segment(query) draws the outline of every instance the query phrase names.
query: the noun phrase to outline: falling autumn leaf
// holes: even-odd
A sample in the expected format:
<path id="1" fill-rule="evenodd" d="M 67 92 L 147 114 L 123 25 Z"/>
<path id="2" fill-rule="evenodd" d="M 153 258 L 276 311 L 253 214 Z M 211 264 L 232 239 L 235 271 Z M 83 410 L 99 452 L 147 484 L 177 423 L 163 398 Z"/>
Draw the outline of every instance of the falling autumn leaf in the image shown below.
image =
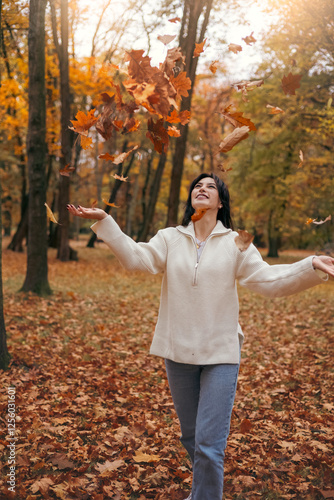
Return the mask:
<path id="1" fill-rule="evenodd" d="M 189 77 L 188 78 L 186 72 L 180 72 L 175 78 L 173 75 L 170 77 L 170 81 L 173 86 L 175 89 L 178 97 L 182 96 L 187 97 L 188 95 L 188 91 L 191 87 L 191 81 Z"/>
<path id="2" fill-rule="evenodd" d="M 47 217 L 53 222 L 57 224 L 59 224 L 54 215 L 52 211 L 47 204 L 48 203 L 44 203 L 45 207 L 46 205 L 47 213 Z"/>
<path id="3" fill-rule="evenodd" d="M 193 58 L 197 57 L 202 53 L 204 52 L 204 46 L 206 42 L 207 39 L 204 39 L 203 42 L 199 43 L 200 44 L 195 43 L 195 48 L 193 54 Z"/>
<path id="4" fill-rule="evenodd" d="M 191 111 L 185 110 L 181 112 L 180 111 L 179 116 L 181 125 L 187 125 L 185 124 L 189 123 L 191 117 L 190 112 Z"/>
<path id="5" fill-rule="evenodd" d="M 239 45 L 231 43 L 230 45 L 229 43 L 228 50 L 236 54 L 241 51 L 242 51 L 242 47 Z"/>
<path id="6" fill-rule="evenodd" d="M 181 133 L 180 135 L 180 130 L 178 129 L 174 126 L 169 126 L 167 130 L 168 135 L 172 137 L 180 137 Z"/>
<path id="7" fill-rule="evenodd" d="M 104 199 L 102 199 L 102 201 L 104 204 L 114 208 L 121 208 L 113 203 L 110 203 Z"/>
<path id="8" fill-rule="evenodd" d="M 222 165 L 224 164 L 218 164 L 217 167 L 218 168 L 223 172 L 225 173 L 231 171 L 232 169 L 232 167 L 226 168 Z"/>
<path id="9" fill-rule="evenodd" d="M 114 158 L 115 160 L 115 155 L 110 155 L 109 153 L 105 153 L 98 156 L 99 160 L 100 159 L 108 160 L 113 162 Z"/>
<path id="10" fill-rule="evenodd" d="M 151 117 L 147 122 L 148 130 L 145 136 L 150 139 L 154 146 L 154 149 L 159 153 L 166 153 L 168 148 L 169 138 L 167 131 L 164 127 L 164 120 L 162 119 L 157 120 L 155 123 Z"/>
<path id="11" fill-rule="evenodd" d="M 170 114 L 166 119 L 169 123 L 180 123 L 180 119 L 176 110 L 174 108 L 173 110 Z"/>
<path id="12" fill-rule="evenodd" d="M 92 138 L 91 137 L 87 137 L 83 135 L 80 135 L 80 140 L 81 146 L 84 150 L 88 150 L 93 148 L 92 142 Z"/>
<path id="13" fill-rule="evenodd" d="M 253 122 L 249 119 L 242 116 L 244 112 L 239 112 L 231 113 L 229 112 L 230 106 L 227 107 L 229 108 L 224 109 L 221 113 L 225 118 L 228 121 L 235 127 L 241 127 L 245 125 L 245 126 L 249 127 L 250 132 L 251 131 L 257 131 L 256 127 Z"/>
<path id="14" fill-rule="evenodd" d="M 254 238 L 251 234 L 244 230 L 238 230 L 238 236 L 235 237 L 235 242 L 237 246 L 241 252 L 245 251 L 249 247 L 252 242 Z"/>
<path id="15" fill-rule="evenodd" d="M 108 160 L 115 164 L 119 164 L 123 162 L 133 151 L 137 150 L 139 146 L 137 145 L 135 145 L 132 149 L 127 152 L 125 152 L 115 156 L 116 155 L 111 155 L 108 153 L 102 154 L 97 157 L 100 159 Z"/>
<path id="16" fill-rule="evenodd" d="M 278 107 L 272 106 L 268 104 L 267 103 L 266 108 L 270 109 L 270 114 L 276 114 L 285 113 L 285 111 Z"/>
<path id="17" fill-rule="evenodd" d="M 301 161 L 300 162 L 298 166 L 298 168 L 301 168 L 303 164 L 304 160 L 304 158 L 302 150 L 300 150 L 299 153 L 299 157 Z"/>
<path id="18" fill-rule="evenodd" d="M 214 74 L 216 73 L 218 66 L 219 60 L 216 60 L 212 62 L 209 67 L 209 70 Z"/>
<path id="19" fill-rule="evenodd" d="M 286 95 L 295 95 L 295 90 L 300 87 L 300 82 L 302 77 L 303 76 L 298 74 L 294 75 L 290 72 L 287 77 L 283 75 L 282 82 L 281 81 L 283 90 Z"/>
<path id="20" fill-rule="evenodd" d="M 96 204 L 97 206 L 98 201 L 96 199 L 94 200 L 93 201 L 91 205 L 91 208 L 95 208 Z"/>
<path id="21" fill-rule="evenodd" d="M 70 166 L 70 164 L 67 164 L 65 167 L 59 170 L 60 175 L 61 175 L 69 177 L 71 172 L 75 171 L 75 167 Z"/>
<path id="22" fill-rule="evenodd" d="M 70 122 L 73 124 L 73 127 L 69 127 L 70 130 L 72 130 L 77 133 L 81 134 L 86 133 L 87 135 L 87 131 L 97 122 L 98 118 L 94 116 L 94 114 L 96 110 L 92 108 L 86 115 L 84 112 L 80 111 L 79 110 L 75 117 L 77 119 Z"/>
<path id="23" fill-rule="evenodd" d="M 176 23 L 181 21 L 181 18 L 177 17 L 167 20 L 172 23 Z"/>
<path id="24" fill-rule="evenodd" d="M 221 153 L 225 153 L 229 151 L 237 144 L 248 137 L 249 135 L 248 133 L 250 130 L 248 126 L 244 126 L 233 129 L 233 132 L 226 136 L 223 140 L 219 145 L 219 150 L 216 154 Z"/>
<path id="25" fill-rule="evenodd" d="M 204 215 L 208 209 L 209 208 L 199 208 L 201 209 L 197 209 L 193 215 L 191 216 L 191 220 L 194 222 L 199 221 Z"/>
<path id="26" fill-rule="evenodd" d="M 306 224 L 308 224 L 308 225 L 312 223 L 316 225 L 321 225 L 329 221 L 331 221 L 332 218 L 330 214 L 326 219 L 319 221 L 316 220 L 318 219 L 310 219 L 312 218 L 307 219 Z"/>
<path id="27" fill-rule="evenodd" d="M 119 176 L 118 174 L 113 174 L 112 177 L 113 177 L 117 180 L 124 181 L 122 182 L 127 182 L 128 177 L 123 177 L 123 175 Z"/>
<path id="28" fill-rule="evenodd" d="M 157 38 L 160 41 L 165 45 L 167 45 L 176 38 L 176 35 L 158 35 Z"/>
<path id="29" fill-rule="evenodd" d="M 256 40 L 253 36 L 254 31 L 253 33 L 252 31 L 251 35 L 247 36 L 244 38 L 241 39 L 244 40 L 247 45 L 251 45 L 251 44 L 256 42 Z"/>

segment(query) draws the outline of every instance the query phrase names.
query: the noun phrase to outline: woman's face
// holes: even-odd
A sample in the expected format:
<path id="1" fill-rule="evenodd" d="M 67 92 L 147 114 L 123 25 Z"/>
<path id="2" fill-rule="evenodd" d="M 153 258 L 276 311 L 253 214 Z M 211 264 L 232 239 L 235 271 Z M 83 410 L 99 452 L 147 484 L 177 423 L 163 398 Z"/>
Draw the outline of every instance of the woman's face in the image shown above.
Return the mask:
<path id="1" fill-rule="evenodd" d="M 210 177 L 205 177 L 198 182 L 194 187 L 191 194 L 191 201 L 192 207 L 196 210 L 201 208 L 205 208 L 215 210 L 218 212 L 222 205 L 219 196 L 218 190 L 215 181 Z"/>

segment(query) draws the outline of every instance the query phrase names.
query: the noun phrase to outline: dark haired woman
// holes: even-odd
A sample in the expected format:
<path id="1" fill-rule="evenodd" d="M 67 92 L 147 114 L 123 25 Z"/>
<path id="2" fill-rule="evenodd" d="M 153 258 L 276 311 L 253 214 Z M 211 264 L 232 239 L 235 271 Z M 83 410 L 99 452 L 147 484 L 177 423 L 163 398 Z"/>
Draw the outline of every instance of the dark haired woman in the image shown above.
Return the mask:
<path id="1" fill-rule="evenodd" d="M 235 242 L 237 233 L 233 231 L 230 210 L 229 195 L 226 185 L 214 174 L 201 174 L 191 184 L 182 225 L 161 230 L 147 243 L 137 243 L 122 232 L 116 222 L 101 209 L 67 206 L 70 213 L 84 218 L 99 219 L 92 227 L 97 236 L 105 241 L 125 268 L 155 273 L 164 272 L 162 284 L 160 310 L 150 352 L 164 358 L 173 401 L 180 421 L 182 442 L 190 456 L 193 468 L 192 500 L 221 500 L 223 492 L 224 457 L 236 389 L 243 335 L 238 322 L 238 301 L 236 281 L 256 292 L 273 297 L 293 294 L 323 282 L 330 275 L 334 277 L 334 259 L 326 256 L 312 256 L 290 265 L 269 265 L 263 261 L 255 246 L 251 244 L 245 251 L 240 251 Z M 191 222 L 191 216 L 201 208 L 205 211 L 203 217 L 195 222 Z M 325 272 L 319 276 L 315 270 Z"/>

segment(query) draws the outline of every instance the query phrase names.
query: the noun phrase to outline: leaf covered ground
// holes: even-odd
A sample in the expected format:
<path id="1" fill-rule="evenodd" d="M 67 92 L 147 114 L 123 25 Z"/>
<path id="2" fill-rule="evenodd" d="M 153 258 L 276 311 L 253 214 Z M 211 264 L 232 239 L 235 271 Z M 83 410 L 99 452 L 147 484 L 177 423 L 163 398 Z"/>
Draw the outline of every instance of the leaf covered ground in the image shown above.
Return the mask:
<path id="1" fill-rule="evenodd" d="M 26 256 L 5 250 L 3 256 L 6 330 L 12 359 L 10 371 L 1 373 L 1 427 L 7 426 L 7 387 L 16 386 L 16 494 L 11 497 L 6 488 L 6 476 L 8 472 L 6 438 L 0 438 L 1 466 L 0 484 L 1 498 L 34 499 L 141 499 L 181 500 L 189 494 L 192 479 L 188 459 L 179 442 L 179 430 L 165 375 L 163 360 L 149 355 L 148 351 L 157 316 L 161 277 L 124 271 L 102 242 L 94 249 L 85 248 L 83 243 L 72 243 L 79 248 L 79 262 L 57 262 L 53 249 L 49 254 L 49 280 L 54 292 L 52 296 L 43 298 L 17 292 L 24 280 Z M 333 378 L 333 324 L 334 286 L 333 282 L 288 298 L 271 300 L 240 288 L 241 322 L 246 336 L 225 466 L 225 499 L 311 499 L 334 498 L 333 449 L 334 427 Z M 280 262 L 290 262 L 301 257 L 282 256 Z"/>

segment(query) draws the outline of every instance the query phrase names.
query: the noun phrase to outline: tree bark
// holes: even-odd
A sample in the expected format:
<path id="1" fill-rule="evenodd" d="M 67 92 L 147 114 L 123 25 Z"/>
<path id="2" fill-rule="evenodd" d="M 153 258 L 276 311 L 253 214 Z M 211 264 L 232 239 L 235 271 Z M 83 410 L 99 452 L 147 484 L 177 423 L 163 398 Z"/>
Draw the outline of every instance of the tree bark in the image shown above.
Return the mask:
<path id="1" fill-rule="evenodd" d="M 48 281 L 47 252 L 47 220 L 45 204 L 46 200 L 46 115 L 45 92 L 45 16 L 46 0 L 30 0 L 29 26 L 28 37 L 29 65 L 29 88 L 28 92 L 29 106 L 29 113 L 27 143 L 27 152 L 29 181 L 28 236 L 27 268 L 26 277 L 21 291 L 30 291 L 40 294 L 50 294 L 51 290 Z"/>
<path id="2" fill-rule="evenodd" d="M 179 43 L 183 53 L 185 54 L 185 69 L 191 81 L 191 88 L 187 97 L 181 101 L 180 111 L 190 110 L 198 60 L 198 57 L 193 58 L 193 52 L 195 48 L 195 43 L 199 43 L 203 42 L 205 33 L 208 23 L 213 0 L 185 0 L 183 15 L 181 26 Z M 170 191 L 168 205 L 167 226 L 172 226 L 177 224 L 180 192 L 188 134 L 188 124 L 179 127 L 181 135 L 176 140 L 176 145 L 173 157 L 173 164 L 171 178 Z M 204 17 L 201 27 L 198 26 L 202 13 Z"/>
<path id="3" fill-rule="evenodd" d="M 9 363 L 11 357 L 8 351 L 7 344 L 6 330 L 5 326 L 3 306 L 3 295 L 2 272 L 2 223 L 1 202 L 0 205 L 0 370 L 7 370 Z M 0 185 L 0 200 L 1 198 L 1 183 Z M 0 8 L 1 10 L 1 3 Z"/>
<path id="4" fill-rule="evenodd" d="M 150 196 L 145 218 L 143 224 L 143 226 L 138 236 L 137 241 L 147 241 L 148 237 L 152 224 L 159 193 L 161 182 L 162 177 L 167 158 L 165 153 L 161 154 L 157 168 L 155 172 L 154 179 L 150 191 Z"/>
<path id="5" fill-rule="evenodd" d="M 60 76 L 61 115 L 61 150 L 60 167 L 63 168 L 71 162 L 71 148 L 72 146 L 71 133 L 68 127 L 70 123 L 71 113 L 71 103 L 69 77 L 68 37 L 68 0 L 61 0 L 61 41 L 58 40 L 56 14 L 53 0 L 50 2 L 51 8 L 54 41 L 59 62 Z M 59 184 L 58 208 L 60 225 L 57 228 L 57 243 L 58 247 L 57 258 L 62 261 L 77 260 L 77 252 L 70 248 L 69 241 L 69 214 L 66 207 L 70 199 L 70 177 L 60 175 Z"/>

